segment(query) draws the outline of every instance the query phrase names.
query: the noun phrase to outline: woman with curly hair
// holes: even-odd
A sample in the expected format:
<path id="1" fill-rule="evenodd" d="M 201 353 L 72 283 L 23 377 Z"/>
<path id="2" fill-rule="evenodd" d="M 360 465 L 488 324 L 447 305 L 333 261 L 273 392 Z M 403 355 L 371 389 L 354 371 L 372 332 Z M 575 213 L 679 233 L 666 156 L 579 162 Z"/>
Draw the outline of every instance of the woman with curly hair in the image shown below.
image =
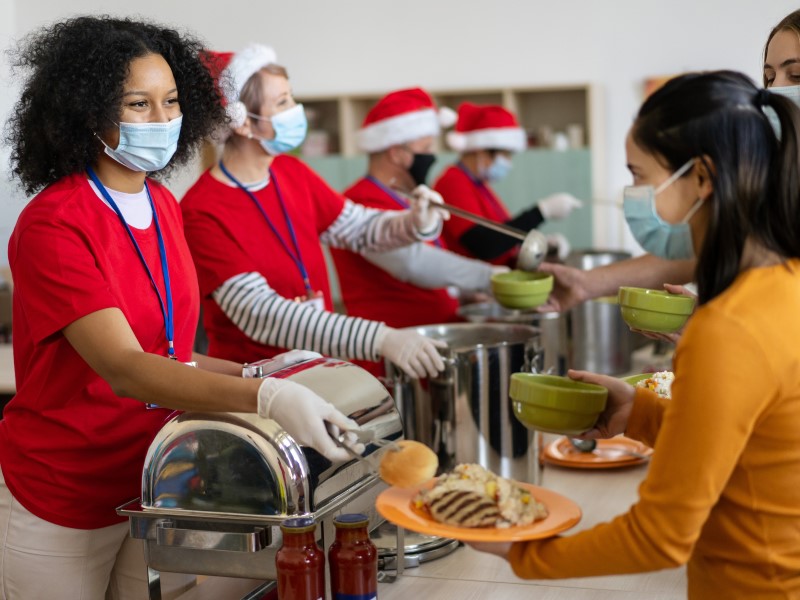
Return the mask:
<path id="1" fill-rule="evenodd" d="M 141 541 L 128 539 L 128 526 L 114 509 L 138 494 L 144 457 L 151 440 L 174 410 L 254 412 L 277 421 L 300 443 L 315 448 L 332 461 L 350 458 L 326 434 L 323 418 L 347 429 L 356 425 L 307 388 L 283 379 L 242 379 L 242 365 L 192 353 L 199 310 L 198 281 L 183 234 L 180 210 L 173 196 L 146 174 L 162 174 L 188 160 L 204 138 L 226 120 L 212 79 L 201 59 L 201 43 L 168 28 L 126 19 L 80 17 L 40 30 L 29 37 L 18 52 L 15 66 L 28 71 L 21 97 L 8 124 L 12 169 L 28 193 L 38 192 L 20 216 L 9 244 L 9 259 L 15 283 L 13 322 L 17 392 L 0 422 L 0 585 L 7 598 L 139 598 L 148 596 Z"/>

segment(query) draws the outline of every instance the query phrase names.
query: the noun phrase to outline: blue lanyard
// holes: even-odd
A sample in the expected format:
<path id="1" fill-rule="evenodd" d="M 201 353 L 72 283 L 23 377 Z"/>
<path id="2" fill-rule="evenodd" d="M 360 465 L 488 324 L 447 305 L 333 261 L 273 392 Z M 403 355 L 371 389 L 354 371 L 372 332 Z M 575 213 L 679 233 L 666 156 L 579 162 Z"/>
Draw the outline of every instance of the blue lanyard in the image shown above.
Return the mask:
<path id="1" fill-rule="evenodd" d="M 397 204 L 404 209 L 409 209 L 410 205 L 398 194 L 393 190 L 371 175 L 367 175 L 366 179 L 371 182 L 386 194 Z M 442 246 L 441 241 L 437 238 L 434 242 L 434 246 L 440 247 Z"/>
<path id="2" fill-rule="evenodd" d="M 303 284 L 310 299 L 314 294 L 311 287 L 309 275 L 304 264 L 293 226 L 284 202 L 277 180 L 274 175 L 273 171 L 269 169 L 270 180 L 274 186 L 279 203 L 281 207 L 294 248 L 294 252 L 290 249 L 288 244 L 281 235 L 254 194 L 249 190 L 240 182 L 227 170 L 222 161 L 218 163 L 222 172 L 242 190 L 247 194 L 259 210 L 274 234 L 297 267 L 303 280 Z"/>
<path id="3" fill-rule="evenodd" d="M 460 160 L 456 165 L 468 178 L 478 190 L 487 202 L 492 205 L 496 213 L 496 217 L 502 221 L 502 217 L 506 211 L 502 207 L 493 195 L 489 191 L 485 183 L 474 176 Z"/>
<path id="4" fill-rule="evenodd" d="M 176 359 L 174 347 L 174 317 L 173 304 L 167 258 L 163 237 L 154 203 L 147 184 L 145 180 L 145 188 L 152 211 L 157 237 L 166 297 L 166 307 L 147 262 L 131 230 L 118 206 L 91 167 L 87 166 L 87 172 L 97 188 L 105 199 L 117 214 L 129 237 L 146 271 L 158 298 L 164 320 L 167 341 L 169 358 Z"/>

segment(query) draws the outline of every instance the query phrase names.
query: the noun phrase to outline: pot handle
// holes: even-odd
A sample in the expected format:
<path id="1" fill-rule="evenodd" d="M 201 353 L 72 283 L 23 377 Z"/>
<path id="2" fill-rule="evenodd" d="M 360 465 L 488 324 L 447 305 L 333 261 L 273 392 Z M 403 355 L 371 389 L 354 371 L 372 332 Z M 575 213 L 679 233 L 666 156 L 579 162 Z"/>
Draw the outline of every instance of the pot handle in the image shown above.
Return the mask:
<path id="1" fill-rule="evenodd" d="M 240 552 L 258 552 L 269 545 L 269 533 L 264 527 L 254 527 L 254 531 L 247 533 L 240 533 L 220 531 L 209 531 L 178 528 L 172 520 L 162 520 L 157 525 L 156 541 L 159 545 L 173 547 L 206 550 L 218 550 Z"/>

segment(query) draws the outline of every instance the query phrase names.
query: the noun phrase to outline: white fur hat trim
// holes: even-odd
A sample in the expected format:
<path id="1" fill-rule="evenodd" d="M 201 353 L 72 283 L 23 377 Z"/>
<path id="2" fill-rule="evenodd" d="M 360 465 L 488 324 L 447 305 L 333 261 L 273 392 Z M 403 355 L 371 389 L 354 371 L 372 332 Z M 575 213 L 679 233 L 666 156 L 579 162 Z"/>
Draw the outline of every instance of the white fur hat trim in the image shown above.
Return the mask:
<path id="1" fill-rule="evenodd" d="M 519 152 L 527 148 L 527 138 L 525 132 L 520 128 L 496 128 L 494 129 L 485 129 L 467 133 L 462 133 L 455 131 L 448 132 L 446 139 L 449 146 L 454 150 L 460 152 L 485 149 L 497 149 Z"/>

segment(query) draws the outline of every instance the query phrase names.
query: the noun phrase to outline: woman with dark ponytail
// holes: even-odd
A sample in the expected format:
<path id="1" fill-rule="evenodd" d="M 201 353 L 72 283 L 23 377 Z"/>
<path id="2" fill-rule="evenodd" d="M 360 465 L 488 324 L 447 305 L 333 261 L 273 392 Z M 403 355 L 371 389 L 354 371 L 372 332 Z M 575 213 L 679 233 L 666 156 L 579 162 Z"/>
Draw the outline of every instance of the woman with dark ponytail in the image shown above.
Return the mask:
<path id="1" fill-rule="evenodd" d="M 672 293 L 688 293 L 679 285 L 670 285 L 694 281 L 696 265 L 696 256 L 676 258 L 665 256 L 648 248 L 645 240 L 636 238 L 649 254 L 586 271 L 564 265 L 544 263 L 540 270 L 551 272 L 556 278 L 555 287 L 548 304 L 539 309 L 565 311 L 589 299 L 610 295 L 615 295 L 619 286 L 664 287 Z M 780 20 L 770 31 L 763 50 L 763 86 L 773 93 L 787 98 L 800 107 L 800 10 L 795 10 Z M 662 337 L 674 342 L 680 334 L 651 334 L 651 337 Z M 769 107 L 764 108 L 773 123 L 778 129 L 777 118 Z"/>
<path id="2" fill-rule="evenodd" d="M 626 201 L 655 207 L 659 243 L 676 253 L 692 250 L 698 258 L 699 305 L 678 344 L 674 362 L 675 377 L 671 401 L 609 377 L 571 370 L 571 377 L 609 388 L 608 407 L 588 437 L 608 437 L 622 433 L 654 446 L 653 460 L 636 505 L 618 519 L 572 536 L 512 544 L 480 545 L 476 548 L 506 557 L 519 577 L 558 578 L 641 572 L 688 564 L 689 598 L 800 598 L 800 329 L 797 309 L 800 303 L 800 112 L 791 100 L 758 88 L 742 74 L 730 72 L 685 75 L 673 80 L 649 98 L 641 108 L 625 143 L 634 185 L 626 189 Z M 782 132 L 778 138 L 764 109 L 774 112 Z"/>

